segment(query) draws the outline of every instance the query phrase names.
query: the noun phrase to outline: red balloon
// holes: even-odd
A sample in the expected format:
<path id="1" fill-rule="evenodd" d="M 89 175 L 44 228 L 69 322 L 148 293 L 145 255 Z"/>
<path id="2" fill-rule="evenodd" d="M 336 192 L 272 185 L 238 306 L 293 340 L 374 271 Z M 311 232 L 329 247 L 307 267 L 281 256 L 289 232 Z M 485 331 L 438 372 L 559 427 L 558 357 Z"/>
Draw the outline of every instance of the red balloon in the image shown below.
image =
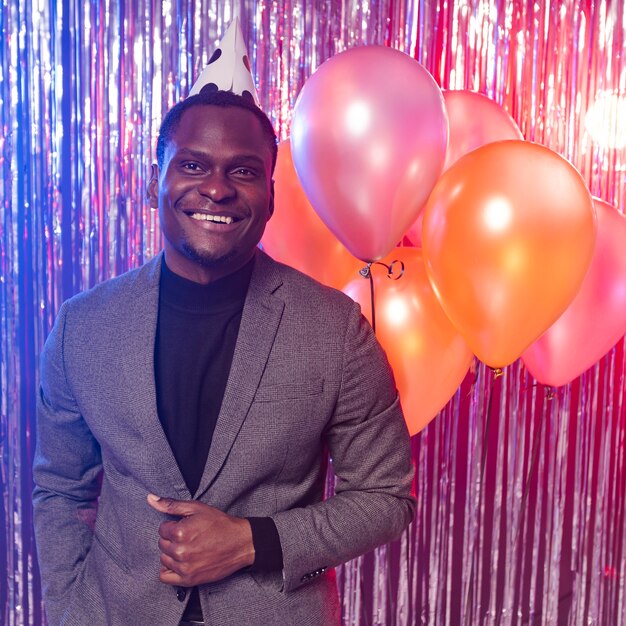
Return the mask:
<path id="1" fill-rule="evenodd" d="M 428 274 L 445 311 L 478 358 L 491 367 L 502 367 L 515 361 L 527 347 L 552 325 L 574 298 L 580 287 L 592 257 L 596 230 L 596 217 L 591 197 L 580 175 L 571 164 L 548 148 L 525 141 L 503 141 L 489 144 L 473 151 L 460 159 L 440 178 L 425 207 L 422 239 Z"/>
<path id="2" fill-rule="evenodd" d="M 291 139 L 295 169 L 311 204 L 329 228 L 354 256 L 367 261 L 380 259 L 395 247 L 420 210 L 439 176 L 444 162 L 448 128 L 441 91 L 427 70 L 407 54 L 382 46 L 364 46 L 343 52 L 326 61 L 305 83 L 294 108 Z"/>
<path id="3" fill-rule="evenodd" d="M 375 289 L 376 334 L 388 357 L 393 370 L 410 434 L 415 434 L 424 428 L 447 403 L 463 380 L 474 357 L 466 343 L 447 318 L 436 297 L 428 280 L 421 251 L 415 248 L 395 248 L 383 263 L 390 264 L 395 260 L 404 262 L 405 273 L 396 280 L 389 279 L 385 268 L 378 265 L 371 266 Z M 360 304 L 364 315 L 371 321 L 371 304 L 369 280 L 360 278 L 347 285 L 343 291 Z"/>
<path id="4" fill-rule="evenodd" d="M 267 225 L 262 241 L 263 248 L 275 259 L 290 265 L 327 285 L 340 289 L 356 276 L 364 264 L 350 254 L 325 225 L 310 205 L 296 175 L 292 160 L 289 139 L 279 143 L 275 174 L 275 211 Z"/>
<path id="5" fill-rule="evenodd" d="M 522 354 L 522 360 L 532 375 L 540 382 L 547 385 L 558 386 L 571 382 L 608 352 L 626 333 L 626 231 L 626 217 L 615 208 L 599 199 L 594 199 L 598 220 L 597 237 L 591 264 L 578 293 L 570 305 L 554 324 Z"/>
<path id="6" fill-rule="evenodd" d="M 522 140 L 523 136 L 516 123 L 504 109 L 486 96 L 479 93 L 463 90 L 448 90 L 443 92 L 444 101 L 449 124 L 449 138 L 443 172 L 461 157 L 477 148 L 490 143 L 503 140 Z M 421 247 L 422 243 L 422 226 L 423 212 L 420 212 L 417 219 L 408 230 L 406 235 L 414 245 Z"/>

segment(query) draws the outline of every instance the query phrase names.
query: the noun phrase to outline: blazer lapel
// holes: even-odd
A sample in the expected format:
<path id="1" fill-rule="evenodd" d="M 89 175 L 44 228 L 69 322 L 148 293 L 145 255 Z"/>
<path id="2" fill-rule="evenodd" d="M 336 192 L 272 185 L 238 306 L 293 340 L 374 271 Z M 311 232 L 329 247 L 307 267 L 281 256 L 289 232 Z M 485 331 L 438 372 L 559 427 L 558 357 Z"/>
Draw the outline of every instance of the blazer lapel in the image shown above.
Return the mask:
<path id="1" fill-rule="evenodd" d="M 157 413 L 156 392 L 154 369 L 154 351 L 158 310 L 160 273 L 162 254 L 145 265 L 137 276 L 133 294 L 129 294 L 128 320 L 122 332 L 121 343 L 127 352 L 124 375 L 127 387 L 136 391 L 131 395 L 129 410 L 129 419 L 135 420 L 133 426 L 138 429 L 146 443 L 146 453 L 150 458 L 154 468 L 153 474 L 165 485 L 160 489 L 166 489 L 165 484 L 169 486 L 168 492 L 155 494 L 187 499 L 191 497 L 164 432 Z"/>
<path id="2" fill-rule="evenodd" d="M 246 417 L 263 373 L 278 329 L 284 306 L 284 302 L 273 294 L 283 282 L 278 269 L 278 265 L 259 250 L 244 307 L 239 331 L 227 384 L 203 476 L 195 497 L 200 497 L 211 485 L 225 461 Z"/>

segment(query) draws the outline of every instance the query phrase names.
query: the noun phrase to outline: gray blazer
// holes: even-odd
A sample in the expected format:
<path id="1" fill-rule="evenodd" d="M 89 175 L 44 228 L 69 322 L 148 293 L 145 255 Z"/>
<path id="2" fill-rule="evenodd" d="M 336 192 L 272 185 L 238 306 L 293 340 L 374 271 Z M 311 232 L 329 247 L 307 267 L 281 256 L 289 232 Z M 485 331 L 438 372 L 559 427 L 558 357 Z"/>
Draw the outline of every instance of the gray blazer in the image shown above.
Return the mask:
<path id="1" fill-rule="evenodd" d="M 259 251 L 245 305 L 228 383 L 197 498 L 234 516 L 272 516 L 279 533 L 284 559 L 283 573 L 263 574 L 245 571 L 199 589 L 206 623 L 218 625 L 297 624 L 338 624 L 339 610 L 333 567 L 398 536 L 412 518 L 416 506 L 411 491 L 413 473 L 410 446 L 390 368 L 358 306 L 341 293 L 321 285 Z M 180 591 L 159 581 L 158 527 L 164 516 L 146 504 L 147 493 L 179 499 L 191 498 L 159 422 L 156 405 L 153 355 L 156 330 L 161 259 L 160 255 L 141 268 L 104 283 L 65 302 L 42 353 L 34 495 L 35 530 L 48 619 L 51 625 L 178 625 L 187 600 Z M 326 448 L 337 476 L 336 495 L 323 502 Z"/>

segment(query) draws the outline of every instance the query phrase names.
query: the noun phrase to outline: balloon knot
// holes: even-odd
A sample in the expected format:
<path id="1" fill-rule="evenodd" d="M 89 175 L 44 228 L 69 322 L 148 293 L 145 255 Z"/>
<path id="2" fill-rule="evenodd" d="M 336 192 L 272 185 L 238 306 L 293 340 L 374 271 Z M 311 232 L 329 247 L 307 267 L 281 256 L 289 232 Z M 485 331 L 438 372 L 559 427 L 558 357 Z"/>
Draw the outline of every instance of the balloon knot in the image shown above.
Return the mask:
<path id="1" fill-rule="evenodd" d="M 365 278 L 369 278 L 371 274 L 371 267 L 372 263 L 371 262 L 359 270 L 359 274 L 363 277 Z"/>

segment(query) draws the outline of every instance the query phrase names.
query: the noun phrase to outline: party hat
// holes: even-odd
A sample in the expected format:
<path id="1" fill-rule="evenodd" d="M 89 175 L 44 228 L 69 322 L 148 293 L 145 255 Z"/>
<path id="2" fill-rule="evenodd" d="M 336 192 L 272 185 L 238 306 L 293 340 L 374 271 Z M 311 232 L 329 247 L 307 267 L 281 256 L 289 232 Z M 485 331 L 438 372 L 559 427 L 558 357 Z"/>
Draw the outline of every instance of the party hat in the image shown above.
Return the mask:
<path id="1" fill-rule="evenodd" d="M 260 104 L 251 71 L 246 47 L 237 16 L 230 24 L 218 47 L 211 57 L 208 64 L 201 73 L 190 91 L 189 96 L 196 95 L 206 86 L 211 85 L 212 89 L 232 92 L 239 95 L 251 97 L 258 107 Z"/>

